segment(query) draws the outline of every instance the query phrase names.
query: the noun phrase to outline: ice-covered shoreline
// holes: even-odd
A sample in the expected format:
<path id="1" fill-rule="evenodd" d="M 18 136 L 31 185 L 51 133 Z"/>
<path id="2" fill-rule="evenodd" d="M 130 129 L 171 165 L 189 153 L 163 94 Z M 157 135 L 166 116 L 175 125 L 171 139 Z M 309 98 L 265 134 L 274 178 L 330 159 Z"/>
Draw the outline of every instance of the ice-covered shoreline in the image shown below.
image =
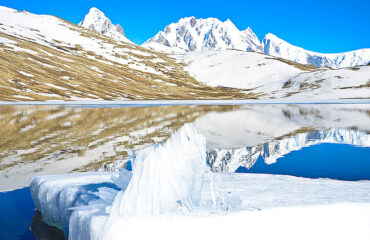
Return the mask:
<path id="1" fill-rule="evenodd" d="M 130 155 L 133 163 L 133 173 L 123 169 L 118 173 L 97 172 L 42 176 L 33 178 L 30 187 L 33 199 L 45 222 L 63 230 L 69 239 L 122 239 L 122 237 L 138 239 L 163 237 L 185 239 L 202 236 L 223 239 L 231 234 L 240 239 L 244 234 L 244 228 L 237 227 L 247 222 L 249 226 L 262 230 L 260 225 L 277 230 L 272 236 L 297 238 L 306 227 L 299 224 L 300 221 L 315 228 L 321 228 L 322 234 L 339 239 L 347 238 L 352 230 L 356 230 L 356 239 L 366 239 L 370 230 L 366 227 L 370 222 L 370 181 L 343 181 L 328 179 L 311 179 L 291 176 L 260 174 L 230 173 L 215 173 L 205 166 L 206 156 L 205 138 L 197 133 L 193 125 L 187 123 L 165 143 L 148 147 Z M 250 236 L 256 239 L 270 236 L 263 233 L 249 231 Z M 287 233 L 288 229 L 286 224 L 291 224 L 300 230 Z M 337 226 L 350 226 L 350 229 L 342 227 L 333 233 L 327 229 L 336 229 Z M 316 231 L 304 236 L 319 237 Z M 209 234 L 209 228 L 218 230 Z M 198 231 L 187 231 L 195 228 Z"/>
<path id="2" fill-rule="evenodd" d="M 244 221 L 249 222 L 257 227 L 256 221 L 261 224 L 265 221 L 271 222 L 271 218 L 283 221 L 274 223 L 282 228 L 279 233 L 283 234 L 282 229 L 288 230 L 284 223 L 295 223 L 290 217 L 294 217 L 314 225 L 317 224 L 316 220 L 323 219 L 334 221 L 340 216 L 342 222 L 349 222 L 353 225 L 360 224 L 361 219 L 370 223 L 370 218 L 364 218 L 370 211 L 370 181 L 358 181 L 354 182 L 325 179 L 311 179 L 280 175 L 231 173 L 217 173 L 213 183 L 217 185 L 215 193 L 218 206 L 214 213 L 209 214 L 204 211 L 199 211 L 189 215 L 166 215 L 158 217 L 163 222 L 171 222 L 179 230 L 183 230 L 189 226 L 180 226 L 185 222 L 194 227 L 191 223 L 192 220 L 206 226 L 223 223 L 232 228 Z M 32 182 L 31 187 L 36 206 L 43 216 L 43 221 L 59 228 L 70 234 L 68 239 L 102 239 L 114 199 L 119 190 L 113 183 L 110 176 L 117 175 L 117 173 L 99 172 L 101 173 L 82 173 L 37 177 Z M 206 176 L 202 196 L 204 203 L 212 204 L 211 179 Z M 125 222 L 134 228 L 136 220 L 145 229 L 145 222 L 150 226 L 162 227 L 155 220 L 158 216 L 153 218 L 135 218 L 130 222 Z M 367 229 L 362 228 L 358 239 L 365 239 Z M 122 234 L 127 231 L 134 235 L 133 229 L 126 229 L 122 226 Z M 341 232 L 346 231 L 338 229 L 338 233 L 332 235 L 339 237 Z M 336 228 L 327 222 L 326 226 L 330 228 Z M 228 230 L 219 231 L 223 236 Z M 129 233 L 126 237 L 136 237 Z M 319 216 L 310 216 L 313 212 Z M 277 213 L 284 214 L 278 218 Z M 135 233 L 141 236 L 145 233 Z M 305 219 L 308 215 L 312 219 Z"/>

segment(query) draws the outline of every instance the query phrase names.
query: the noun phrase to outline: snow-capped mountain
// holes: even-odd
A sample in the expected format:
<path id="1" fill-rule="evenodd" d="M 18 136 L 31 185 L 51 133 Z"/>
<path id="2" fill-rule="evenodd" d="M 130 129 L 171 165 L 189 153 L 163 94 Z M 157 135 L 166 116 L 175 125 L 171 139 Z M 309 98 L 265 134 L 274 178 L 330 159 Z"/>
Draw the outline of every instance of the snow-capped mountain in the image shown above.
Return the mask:
<path id="1" fill-rule="evenodd" d="M 93 7 L 85 17 L 83 21 L 81 21 L 78 25 L 85 28 L 96 31 L 114 39 L 132 43 L 131 41 L 126 38 L 123 28 L 119 24 L 115 25 L 110 21 L 110 19 L 105 16 L 105 14 L 98 9 L 94 7 Z"/>
<path id="2" fill-rule="evenodd" d="M 223 22 L 215 18 L 197 19 L 194 17 L 181 18 L 177 23 L 173 23 L 165 27 L 164 31 L 160 31 L 157 35 L 145 42 L 143 46 L 159 50 L 163 50 L 174 51 L 178 50 L 183 52 L 188 51 L 217 50 L 234 49 L 248 51 L 260 51 L 260 41 L 254 33 L 249 27 L 245 30 L 241 31 L 229 20 Z"/>
<path id="3" fill-rule="evenodd" d="M 229 20 L 223 22 L 215 18 L 199 19 L 193 17 L 181 18 L 177 23 L 173 23 L 165 27 L 164 31 L 161 31 L 152 38 L 146 41 L 142 46 L 150 48 L 155 50 L 167 52 L 179 52 L 213 50 L 220 50 L 233 49 L 247 51 L 255 51 L 303 64 L 309 64 L 320 67 L 341 68 L 352 67 L 370 64 L 370 49 L 362 49 L 343 53 L 325 54 L 309 51 L 291 44 L 270 33 L 265 36 L 261 42 L 249 27 L 245 30 L 241 31 Z"/>
<path id="4" fill-rule="evenodd" d="M 348 67 L 358 66 L 363 65 L 368 65 L 370 62 L 370 49 L 362 49 L 348 52 L 331 54 L 325 54 L 309 51 L 304 49 L 300 47 L 295 46 L 279 38 L 273 34 L 269 33 L 264 38 L 261 42 L 263 51 L 266 54 L 274 56 L 293 61 L 298 63 L 305 64 L 310 64 L 321 67 L 341 68 Z"/>

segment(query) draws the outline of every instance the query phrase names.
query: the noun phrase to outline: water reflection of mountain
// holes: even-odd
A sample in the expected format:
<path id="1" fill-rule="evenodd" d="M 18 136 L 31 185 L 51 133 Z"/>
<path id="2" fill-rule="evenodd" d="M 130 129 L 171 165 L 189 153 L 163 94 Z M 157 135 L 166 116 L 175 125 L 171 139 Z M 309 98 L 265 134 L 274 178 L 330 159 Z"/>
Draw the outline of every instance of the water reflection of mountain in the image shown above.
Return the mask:
<path id="1" fill-rule="evenodd" d="M 301 133 L 313 132 L 317 130 L 336 128 L 345 128 L 356 129 L 370 133 L 370 105 L 347 105 L 343 104 L 331 105 L 314 104 L 296 105 L 273 105 L 248 105 L 232 111 L 222 112 L 211 112 L 200 117 L 195 121 L 198 131 L 207 137 L 207 146 L 212 149 L 217 148 L 225 149 L 240 148 L 247 146 L 255 146 L 281 139 Z"/>
<path id="2" fill-rule="evenodd" d="M 370 134 L 358 130 L 339 128 L 334 128 L 326 130 L 321 130 L 304 133 L 299 133 L 295 135 L 255 146 L 231 149 L 208 149 L 208 159 L 213 171 L 228 172 L 235 172 L 240 166 L 249 169 L 255 164 L 260 155 L 266 164 L 271 164 L 275 163 L 277 159 L 293 151 L 301 149 L 301 148 L 323 143 L 329 143 L 346 144 L 364 147 L 370 147 Z"/>
<path id="3" fill-rule="evenodd" d="M 32 176 L 59 173 L 67 173 L 73 171 L 82 171 L 97 170 L 103 166 L 117 163 L 121 163 L 127 156 L 126 149 L 139 149 L 152 144 L 165 141 L 170 135 L 185 123 L 193 122 L 198 118 L 210 112 L 216 112 L 231 111 L 241 107 L 237 106 L 177 106 L 143 107 L 90 108 L 84 107 L 42 106 L 0 106 L 0 179 L 1 183 L 0 190 L 7 190 L 27 186 Z"/>
<path id="4" fill-rule="evenodd" d="M 97 170 L 103 168 L 117 171 L 127 157 L 126 149 L 139 149 L 154 143 L 163 142 L 175 131 L 185 123 L 195 123 L 197 130 L 207 138 L 207 145 L 209 149 L 226 149 L 217 152 L 219 158 L 224 155 L 220 152 L 230 152 L 232 148 L 235 153 L 246 146 L 258 146 L 249 151 L 261 154 L 261 146 L 268 142 L 273 149 L 272 143 L 280 140 L 289 139 L 302 133 L 310 133 L 323 129 L 331 129 L 335 128 L 356 130 L 369 134 L 370 105 L 276 105 L 214 106 L 175 106 L 141 107 L 119 107 L 97 108 L 50 106 L 0 106 L 0 123 L 2 127 L 0 134 L 0 179 L 2 183 L 0 190 L 12 189 L 28 185 L 29 180 L 32 176 L 77 171 Z M 255 159 L 254 154 L 242 154 L 246 158 Z M 274 151 L 263 151 L 267 154 Z"/>

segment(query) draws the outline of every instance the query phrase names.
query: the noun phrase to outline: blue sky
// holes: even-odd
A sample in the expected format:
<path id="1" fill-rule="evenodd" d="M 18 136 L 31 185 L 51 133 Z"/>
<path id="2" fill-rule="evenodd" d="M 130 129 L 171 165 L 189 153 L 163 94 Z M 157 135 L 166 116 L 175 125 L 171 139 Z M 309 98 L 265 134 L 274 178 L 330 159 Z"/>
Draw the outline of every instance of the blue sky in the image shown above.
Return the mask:
<path id="1" fill-rule="evenodd" d="M 261 40 L 265 34 L 270 32 L 291 43 L 313 51 L 328 53 L 347 51 L 363 48 L 370 48 L 370 0 L 321 0 L 295 1 L 291 0 L 273 1 L 269 0 L 259 1 L 248 1 L 244 0 L 234 1 L 222 1 L 218 0 L 208 1 L 193 0 L 177 1 L 163 0 L 151 1 L 87 0 L 65 0 L 61 1 L 41 0 L 1 0 L 0 5 L 14 8 L 18 10 L 27 10 L 33 13 L 42 14 L 52 14 L 77 24 L 81 21 L 90 8 L 94 6 L 101 10 L 115 23 L 120 23 L 123 27 L 128 38 L 139 45 L 149 38 L 153 36 L 171 22 L 177 22 L 180 17 L 194 16 L 198 18 L 215 17 L 223 21 L 229 18 L 240 29 L 246 29 L 249 25 Z"/>

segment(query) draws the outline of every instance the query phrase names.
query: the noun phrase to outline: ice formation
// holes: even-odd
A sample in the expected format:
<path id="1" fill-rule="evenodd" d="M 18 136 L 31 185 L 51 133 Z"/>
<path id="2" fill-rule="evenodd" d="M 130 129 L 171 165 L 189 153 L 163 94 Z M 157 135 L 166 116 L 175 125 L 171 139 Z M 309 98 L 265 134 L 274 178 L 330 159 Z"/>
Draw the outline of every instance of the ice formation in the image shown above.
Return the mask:
<path id="1" fill-rule="evenodd" d="M 195 207 L 199 206 L 203 179 L 206 168 L 206 142 L 204 137 L 196 133 L 195 127 L 187 123 L 166 142 L 166 143 L 152 146 L 137 152 L 133 164 L 133 176 L 128 186 L 126 191 L 119 192 L 114 202 L 110 218 L 110 223 L 118 217 L 149 216 L 174 212 L 186 212 L 191 210 Z"/>

